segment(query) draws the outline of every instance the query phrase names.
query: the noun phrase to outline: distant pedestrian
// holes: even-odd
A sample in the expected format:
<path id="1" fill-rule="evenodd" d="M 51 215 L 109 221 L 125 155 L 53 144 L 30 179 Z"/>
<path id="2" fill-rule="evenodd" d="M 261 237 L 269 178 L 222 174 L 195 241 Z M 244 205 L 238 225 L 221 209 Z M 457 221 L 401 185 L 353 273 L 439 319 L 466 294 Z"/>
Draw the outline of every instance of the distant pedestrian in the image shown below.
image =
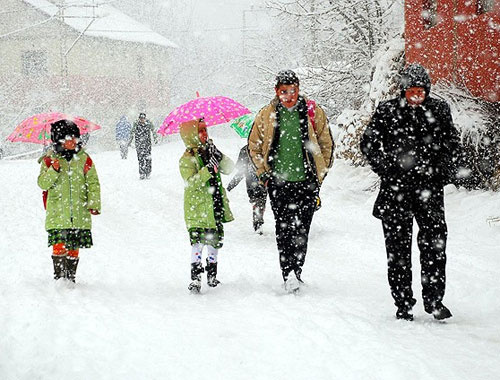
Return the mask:
<path id="1" fill-rule="evenodd" d="M 248 141 L 249 153 L 260 182 L 267 187 L 275 219 L 276 238 L 285 290 L 289 292 L 297 292 L 303 282 L 301 276 L 307 252 L 309 231 L 313 216 L 317 206 L 319 188 L 333 162 L 333 140 L 325 111 L 313 101 L 308 100 L 299 94 L 299 79 L 293 71 L 288 70 L 277 73 L 275 89 L 276 97 L 257 114 Z"/>
<path id="2" fill-rule="evenodd" d="M 46 216 L 45 227 L 48 233 L 48 243 L 53 249 L 52 257 L 54 269 L 54 276 L 56 280 L 63 278 L 75 283 L 76 272 L 79 261 L 79 248 L 90 248 L 93 244 L 91 229 L 91 216 L 100 214 L 101 205 L 100 194 L 100 185 L 96 169 L 90 157 L 81 146 L 79 129 L 72 121 L 62 120 L 51 124 L 51 139 L 53 143 L 50 150 L 39 159 L 41 166 L 38 181 L 39 186 L 44 192 L 44 199 L 46 203 Z"/>
<path id="3" fill-rule="evenodd" d="M 128 153 L 128 149 L 131 132 L 132 126 L 124 114 L 120 119 L 116 125 L 115 130 L 116 136 L 116 140 L 120 150 L 121 158 L 123 159 L 127 159 Z"/>
<path id="4" fill-rule="evenodd" d="M 146 117 L 146 113 L 140 113 L 138 119 L 134 122 L 129 139 L 129 145 L 135 137 L 135 146 L 138 158 L 140 179 L 149 179 L 151 174 L 152 166 L 152 142 L 157 143 L 157 139 L 158 139 L 155 127 Z"/>
<path id="5" fill-rule="evenodd" d="M 264 223 L 264 215 L 267 198 L 267 191 L 266 187 L 260 184 L 253 165 L 250 161 L 248 153 L 248 147 L 246 144 L 240 151 L 236 165 L 236 172 L 227 187 L 228 192 L 236 187 L 244 177 L 246 180 L 246 188 L 250 203 L 252 204 L 253 212 L 253 228 L 256 233 L 263 234 L 262 227 Z"/>
<path id="6" fill-rule="evenodd" d="M 185 182 L 184 193 L 184 216 L 189 235 L 191 246 L 191 282 L 188 288 L 192 293 L 199 293 L 201 289 L 201 275 L 204 271 L 202 263 L 202 250 L 207 246 L 208 256 L 206 260 L 207 283 L 209 287 L 215 287 L 220 283 L 217 277 L 218 256 L 219 250 L 223 245 L 224 233 L 223 223 L 233 221 L 233 216 L 229 207 L 229 202 L 219 174 L 228 174 L 234 169 L 234 163 L 226 156 L 219 151 L 208 137 L 205 121 L 202 119 L 180 124 L 180 134 L 187 148 L 179 161 L 179 167 L 181 175 Z"/>
<path id="7" fill-rule="evenodd" d="M 399 97 L 379 104 L 361 140 L 361 148 L 372 168 L 381 178 L 380 190 L 372 214 L 382 222 L 387 254 L 388 279 L 396 310 L 396 319 L 413 320 L 412 309 L 416 302 L 412 289 L 412 264 L 411 253 L 413 226 L 413 218 L 417 222 L 419 229 L 417 241 L 420 252 L 422 295 L 425 311 L 440 320 L 452 317 L 451 311 L 441 303 L 445 293 L 446 277 L 445 273 L 446 259 L 447 227 L 445 219 L 444 192 L 443 187 L 453 180 L 456 169 L 456 161 L 459 157 L 459 137 L 453 123 L 449 106 L 446 102 L 430 97 L 431 81 L 424 67 L 413 63 L 403 71 L 401 78 L 401 93 Z"/>

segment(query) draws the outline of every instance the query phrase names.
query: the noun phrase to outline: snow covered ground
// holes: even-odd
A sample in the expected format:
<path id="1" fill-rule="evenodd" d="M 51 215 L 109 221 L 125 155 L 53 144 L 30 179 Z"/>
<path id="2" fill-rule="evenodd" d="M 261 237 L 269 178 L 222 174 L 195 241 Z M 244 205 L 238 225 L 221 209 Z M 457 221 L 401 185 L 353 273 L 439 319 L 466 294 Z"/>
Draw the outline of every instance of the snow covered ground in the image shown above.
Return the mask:
<path id="1" fill-rule="evenodd" d="M 396 321 L 386 278 L 386 261 L 380 222 L 370 215 L 376 192 L 366 191 L 376 178 L 368 169 L 355 169 L 337 161 L 322 190 L 323 208 L 315 215 L 303 277 L 308 285 L 299 296 L 283 294 L 270 205 L 266 213 L 263 237 L 252 234 L 250 209 L 243 182 L 229 195 L 236 220 L 226 226 L 226 242 L 220 254 L 219 277 L 223 284 L 216 289 L 203 288 L 200 296 L 188 294 L 190 249 L 183 221 L 182 201 L 183 185 L 176 165 L 184 147 L 178 141 L 153 149 L 153 175 L 150 181 L 139 181 L 135 151 L 130 151 L 129 160 L 120 160 L 118 151 L 92 154 L 102 184 L 103 214 L 93 219 L 94 248 L 82 251 L 76 288 L 52 281 L 51 251 L 46 245 L 41 191 L 36 184 L 39 167 L 35 160 L 0 161 L 1 194 L 0 243 L 0 380 L 66 379 L 288 379 L 382 379 L 471 379 L 492 380 L 500 378 L 500 330 L 497 323 L 500 312 L 500 226 L 488 226 L 486 217 L 500 215 L 500 194 L 447 189 L 447 216 L 449 231 L 446 303 L 455 315 L 447 323 L 438 323 L 424 312 L 420 298 L 415 308 L 415 322 Z M 235 158 L 244 141 L 229 137 L 214 139 L 222 151 Z M 420 295 L 418 254 L 414 254 L 414 292 Z"/>

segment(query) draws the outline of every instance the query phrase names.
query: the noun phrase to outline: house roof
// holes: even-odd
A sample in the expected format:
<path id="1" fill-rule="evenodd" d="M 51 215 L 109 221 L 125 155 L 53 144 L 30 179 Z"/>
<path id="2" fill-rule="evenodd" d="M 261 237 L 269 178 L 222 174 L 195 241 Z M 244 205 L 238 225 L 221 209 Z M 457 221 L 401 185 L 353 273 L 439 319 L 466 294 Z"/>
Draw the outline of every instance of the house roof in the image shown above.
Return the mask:
<path id="1" fill-rule="evenodd" d="M 57 18 L 66 24 L 79 32 L 85 32 L 85 36 L 102 37 L 116 40 L 155 44 L 161 46 L 172 48 L 178 48 L 176 44 L 113 7 L 107 4 L 100 4 L 98 0 L 80 0 L 76 1 L 68 1 L 64 9 L 64 18 Z M 37 9 L 50 16 L 55 16 L 59 11 L 59 7 L 47 0 L 22 0 Z M 96 16 L 93 22 L 91 22 L 94 15 Z M 98 7 L 93 7 L 94 3 Z M 87 26 L 91 23 L 90 27 Z"/>

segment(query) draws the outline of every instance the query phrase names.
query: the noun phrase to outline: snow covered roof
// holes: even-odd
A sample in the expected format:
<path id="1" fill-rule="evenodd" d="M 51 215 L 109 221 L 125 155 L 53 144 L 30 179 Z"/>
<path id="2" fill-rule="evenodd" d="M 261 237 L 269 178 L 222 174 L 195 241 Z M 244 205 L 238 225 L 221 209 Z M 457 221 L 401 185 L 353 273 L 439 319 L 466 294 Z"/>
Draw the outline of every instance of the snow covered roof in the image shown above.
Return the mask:
<path id="1" fill-rule="evenodd" d="M 101 0 L 67 0 L 64 10 L 64 23 L 68 25 L 79 32 L 85 32 L 85 35 L 96 37 L 103 37 L 116 40 L 144 43 L 150 43 L 166 47 L 177 48 L 177 45 L 159 34 L 113 7 L 107 4 L 103 4 Z M 59 11 L 59 7 L 47 0 L 22 0 L 50 16 L 55 16 Z M 91 22 L 94 15 L 96 17 L 92 23 Z M 87 26 L 91 23 L 90 27 Z"/>

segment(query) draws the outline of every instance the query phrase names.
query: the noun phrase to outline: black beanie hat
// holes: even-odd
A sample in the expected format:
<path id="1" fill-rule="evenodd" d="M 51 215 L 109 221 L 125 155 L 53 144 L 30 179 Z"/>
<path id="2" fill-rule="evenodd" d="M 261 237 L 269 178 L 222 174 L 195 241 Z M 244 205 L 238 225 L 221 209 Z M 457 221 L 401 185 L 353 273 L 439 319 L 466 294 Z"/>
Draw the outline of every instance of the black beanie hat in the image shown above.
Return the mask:
<path id="1" fill-rule="evenodd" d="M 406 67 L 401 73 L 400 85 L 403 93 L 410 87 L 421 87 L 425 89 L 426 95 L 429 95 L 431 87 L 431 81 L 429 76 L 425 68 L 421 64 L 414 63 Z"/>
<path id="2" fill-rule="evenodd" d="M 283 84 L 287 85 L 291 85 L 294 84 L 298 86 L 299 86 L 299 79 L 296 74 L 296 73 L 291 70 L 283 70 L 278 73 L 276 77 L 276 84 L 275 86 L 276 88 Z"/>
<path id="3" fill-rule="evenodd" d="M 80 131 L 76 124 L 72 121 L 63 119 L 55 122 L 51 124 L 51 138 L 52 142 L 57 144 L 60 140 L 64 140 L 66 136 L 71 136 L 79 138 L 80 136 Z"/>

